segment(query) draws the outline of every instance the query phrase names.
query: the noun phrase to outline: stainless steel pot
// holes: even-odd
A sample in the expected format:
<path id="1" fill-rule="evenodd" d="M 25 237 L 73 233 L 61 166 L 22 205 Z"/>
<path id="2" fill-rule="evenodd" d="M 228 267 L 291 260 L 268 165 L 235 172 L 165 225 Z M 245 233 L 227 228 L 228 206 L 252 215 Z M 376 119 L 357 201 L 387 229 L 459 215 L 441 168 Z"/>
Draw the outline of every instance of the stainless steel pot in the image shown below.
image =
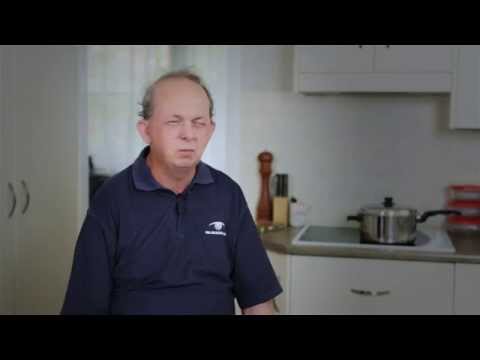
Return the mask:
<path id="1" fill-rule="evenodd" d="M 360 224 L 361 242 L 376 244 L 401 245 L 414 245 L 416 239 L 417 231 L 416 227 L 417 223 L 424 223 L 428 218 L 438 215 L 461 215 L 461 212 L 454 210 L 441 210 L 427 211 L 419 215 L 416 209 L 396 206 L 391 197 L 386 197 L 382 205 L 378 205 L 363 207 L 357 215 L 347 217 L 347 221 L 358 221 Z"/>

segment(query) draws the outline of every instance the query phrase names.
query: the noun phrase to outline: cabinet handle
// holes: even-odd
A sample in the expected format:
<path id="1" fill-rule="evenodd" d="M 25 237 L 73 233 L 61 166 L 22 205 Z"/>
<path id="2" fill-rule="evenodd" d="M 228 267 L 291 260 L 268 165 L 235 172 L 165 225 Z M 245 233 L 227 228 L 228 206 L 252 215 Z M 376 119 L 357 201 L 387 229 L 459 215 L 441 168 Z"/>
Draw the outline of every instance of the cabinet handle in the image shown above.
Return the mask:
<path id="1" fill-rule="evenodd" d="M 10 191 L 13 197 L 13 202 L 12 207 L 9 212 L 8 216 L 9 220 L 13 215 L 15 211 L 16 207 L 16 196 L 13 185 L 9 182 L 8 185 Z"/>
<path id="2" fill-rule="evenodd" d="M 22 210 L 22 214 L 25 214 L 29 206 L 30 202 L 30 195 L 28 189 L 28 188 L 25 181 L 23 179 L 21 182 L 25 192 L 26 196 L 26 200 L 24 208 Z"/>
<path id="3" fill-rule="evenodd" d="M 352 289 L 351 288 L 351 293 L 355 294 L 356 295 L 368 297 L 376 297 L 387 296 L 391 294 L 391 291 L 387 290 L 374 292 L 366 290 Z"/>
<path id="4" fill-rule="evenodd" d="M 386 45 L 386 48 L 389 49 L 390 49 L 390 45 Z"/>
<path id="5" fill-rule="evenodd" d="M 358 45 L 358 46 L 361 50 L 363 47 L 363 45 Z"/>

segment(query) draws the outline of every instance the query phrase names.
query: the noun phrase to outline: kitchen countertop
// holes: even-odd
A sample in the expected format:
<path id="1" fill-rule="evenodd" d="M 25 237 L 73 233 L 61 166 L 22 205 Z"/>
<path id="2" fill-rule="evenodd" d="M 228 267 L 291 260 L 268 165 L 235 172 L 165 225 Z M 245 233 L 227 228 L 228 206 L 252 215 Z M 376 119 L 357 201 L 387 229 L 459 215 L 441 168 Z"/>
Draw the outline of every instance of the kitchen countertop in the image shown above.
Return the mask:
<path id="1" fill-rule="evenodd" d="M 261 237 L 266 249 L 270 251 L 286 254 L 294 255 L 336 257 L 362 258 L 413 261 L 415 261 L 480 264 L 480 235 L 459 234 L 449 233 L 450 240 L 455 248 L 455 252 L 451 253 L 439 252 L 418 252 L 406 250 L 399 248 L 392 251 L 391 248 L 385 250 L 368 248 L 360 249 L 357 247 L 351 248 L 338 246 L 308 245 L 300 245 L 292 244 L 293 239 L 301 230 L 301 228 L 287 228 L 287 229 L 263 233 Z"/>

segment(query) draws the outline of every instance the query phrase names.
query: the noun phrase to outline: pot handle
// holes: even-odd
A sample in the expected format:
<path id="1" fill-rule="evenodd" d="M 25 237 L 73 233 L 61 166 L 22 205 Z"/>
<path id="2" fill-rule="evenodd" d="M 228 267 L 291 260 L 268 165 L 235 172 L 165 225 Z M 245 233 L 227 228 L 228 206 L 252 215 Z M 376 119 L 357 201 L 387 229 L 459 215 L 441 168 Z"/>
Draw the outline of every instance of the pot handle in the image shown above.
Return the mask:
<path id="1" fill-rule="evenodd" d="M 354 221 L 361 222 L 363 220 L 363 216 L 361 215 L 350 215 L 352 216 L 347 216 L 347 221 Z"/>
<path id="2" fill-rule="evenodd" d="M 456 215 L 460 216 L 463 214 L 459 211 L 455 210 L 436 210 L 434 211 L 427 211 L 424 213 L 423 213 L 421 217 L 417 218 L 417 223 L 423 223 L 430 217 L 438 215 Z"/>

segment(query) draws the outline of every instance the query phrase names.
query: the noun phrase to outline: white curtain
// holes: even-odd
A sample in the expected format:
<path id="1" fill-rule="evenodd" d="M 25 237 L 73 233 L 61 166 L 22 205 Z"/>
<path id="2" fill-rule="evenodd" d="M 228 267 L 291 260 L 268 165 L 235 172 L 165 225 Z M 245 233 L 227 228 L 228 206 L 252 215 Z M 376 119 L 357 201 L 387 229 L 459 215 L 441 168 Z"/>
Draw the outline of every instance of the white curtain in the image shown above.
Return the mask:
<path id="1" fill-rule="evenodd" d="M 167 45 L 93 45 L 88 47 L 88 111 L 89 131 L 88 148 L 97 172 L 113 175 L 132 163 L 145 145 L 136 131 L 136 123 L 139 118 L 137 114 L 141 110 L 140 103 L 146 87 L 157 78 L 171 69 L 171 47 Z"/>

